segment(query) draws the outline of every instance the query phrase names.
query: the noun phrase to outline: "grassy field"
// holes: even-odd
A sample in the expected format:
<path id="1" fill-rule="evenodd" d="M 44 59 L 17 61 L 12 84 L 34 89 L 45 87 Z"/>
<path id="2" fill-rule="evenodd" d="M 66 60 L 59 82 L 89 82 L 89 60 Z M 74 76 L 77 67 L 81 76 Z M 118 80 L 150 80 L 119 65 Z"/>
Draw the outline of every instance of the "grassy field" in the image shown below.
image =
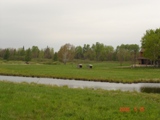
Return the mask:
<path id="1" fill-rule="evenodd" d="M 100 81 L 117 82 L 129 83 L 138 82 L 160 82 L 160 69 L 158 68 L 134 68 L 130 67 L 130 63 L 126 63 L 122 66 L 120 66 L 118 62 L 92 62 L 91 64 L 93 65 L 93 69 L 88 69 L 87 66 L 90 62 L 86 63 L 83 64 L 83 68 L 82 69 L 78 69 L 76 63 L 69 63 L 66 65 L 59 63 L 50 63 L 50 65 L 44 64 L 32 63 L 28 65 L 29 64 L 24 64 L 24 62 L 2 62 L 1 60 L 0 65 L 0 74 L 3 75 L 11 75 L 22 76 L 41 77 L 60 78 L 67 79 L 86 80 Z"/>
<path id="2" fill-rule="evenodd" d="M 21 83 L 22 84 L 8 82 L 4 82 L 0 81 L 0 119 L 3 120 L 158 120 L 160 117 L 160 94 L 152 94 L 132 92 L 108 91 L 103 90 L 81 89 L 72 89 L 65 87 L 61 87 L 40 85 L 32 83 L 33 84 Z"/>

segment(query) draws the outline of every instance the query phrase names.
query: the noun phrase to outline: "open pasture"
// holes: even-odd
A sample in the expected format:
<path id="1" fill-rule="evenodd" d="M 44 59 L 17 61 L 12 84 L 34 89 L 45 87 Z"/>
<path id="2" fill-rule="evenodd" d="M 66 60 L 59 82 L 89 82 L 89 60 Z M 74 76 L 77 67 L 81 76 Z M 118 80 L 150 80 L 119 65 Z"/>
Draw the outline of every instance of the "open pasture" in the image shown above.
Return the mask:
<path id="1" fill-rule="evenodd" d="M 0 74 L 3 75 L 12 75 L 21 76 L 40 77 L 58 78 L 67 79 L 86 80 L 109 82 L 120 82 L 124 83 L 149 82 L 160 82 L 160 69 L 158 68 L 153 68 L 149 67 L 143 68 L 138 67 L 136 68 L 130 67 L 130 63 L 124 63 L 124 65 L 120 66 L 118 62 L 92 62 L 93 68 L 91 69 L 87 68 L 87 65 L 91 63 L 84 63 L 82 68 L 77 68 L 78 63 L 69 63 L 65 65 L 60 63 L 51 63 L 50 65 L 46 64 L 41 64 L 35 63 L 27 64 L 19 63 L 21 64 L 15 63 L 1 63 L 0 66 Z"/>

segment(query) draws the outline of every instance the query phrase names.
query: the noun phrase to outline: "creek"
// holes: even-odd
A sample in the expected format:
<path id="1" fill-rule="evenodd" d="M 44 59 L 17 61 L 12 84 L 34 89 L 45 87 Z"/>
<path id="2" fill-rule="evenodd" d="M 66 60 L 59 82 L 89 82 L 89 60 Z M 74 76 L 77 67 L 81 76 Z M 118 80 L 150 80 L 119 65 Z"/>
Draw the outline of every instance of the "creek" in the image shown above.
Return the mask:
<path id="1" fill-rule="evenodd" d="M 153 92 L 154 90 L 154 88 L 159 91 L 158 93 L 160 93 L 160 87 L 160 83 L 134 83 L 130 84 L 118 83 L 100 82 L 87 81 L 73 80 L 56 79 L 50 78 L 39 78 L 27 77 L 11 76 L 6 76 L 0 75 L 0 81 L 7 81 L 20 83 L 22 82 L 33 83 L 42 84 L 51 85 L 64 86 L 68 86 L 70 88 L 91 88 L 96 89 L 113 90 L 130 91 L 144 92 L 145 88 L 151 88 Z"/>

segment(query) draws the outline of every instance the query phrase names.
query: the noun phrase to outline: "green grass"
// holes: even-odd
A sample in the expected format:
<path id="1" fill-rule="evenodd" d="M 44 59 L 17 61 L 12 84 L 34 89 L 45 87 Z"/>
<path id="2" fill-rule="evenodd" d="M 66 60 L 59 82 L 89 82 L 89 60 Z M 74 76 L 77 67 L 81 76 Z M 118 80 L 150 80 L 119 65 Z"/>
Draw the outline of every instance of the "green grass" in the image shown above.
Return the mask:
<path id="1" fill-rule="evenodd" d="M 118 119 L 125 120 L 158 120 L 160 117 L 160 94 L 152 94 L 132 92 L 110 91 L 101 90 L 101 89 L 97 90 L 87 89 L 72 89 L 65 87 L 48 86 L 44 85 L 21 83 L 22 84 L 8 82 L 4 82 L 0 81 L 0 119 L 3 120 L 62 120 L 120 120 Z M 120 109 L 124 107 L 130 108 L 130 111 L 126 112 L 121 112 Z M 144 107 L 144 112 L 137 111 L 137 112 L 133 109 L 135 108 L 139 109 L 140 107 Z"/>
<path id="2" fill-rule="evenodd" d="M 93 66 L 93 69 L 88 69 L 87 66 L 88 63 L 83 64 L 83 68 L 78 70 L 77 65 L 78 64 L 70 63 L 66 64 L 68 65 L 60 64 L 60 63 L 53 65 L 38 64 L 33 63 L 28 65 L 21 63 L 20 64 L 16 63 L 1 63 L 0 66 L 0 74 L 3 75 L 11 75 L 22 76 L 41 77 L 60 78 L 67 79 L 86 80 L 100 81 L 117 82 L 129 83 L 138 82 L 160 82 L 160 77 L 159 72 L 160 74 L 160 69 L 158 68 L 136 68 L 126 67 L 129 66 L 129 63 L 125 63 L 124 66 L 119 66 L 119 62 L 92 62 Z"/>

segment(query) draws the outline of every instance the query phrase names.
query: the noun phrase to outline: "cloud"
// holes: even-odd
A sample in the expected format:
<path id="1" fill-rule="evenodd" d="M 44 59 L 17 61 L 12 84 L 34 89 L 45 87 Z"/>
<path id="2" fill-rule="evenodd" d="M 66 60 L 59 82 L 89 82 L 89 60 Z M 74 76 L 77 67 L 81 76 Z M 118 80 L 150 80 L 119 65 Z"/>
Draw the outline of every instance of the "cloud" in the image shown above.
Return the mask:
<path id="1" fill-rule="evenodd" d="M 113 45 L 116 48 L 116 45 L 132 43 L 136 44 L 140 44 L 140 40 L 145 30 L 150 29 L 154 29 L 160 26 L 158 12 L 160 11 L 160 6 L 159 8 L 160 0 L 154 0 L 154 2 L 149 0 L 136 0 L 132 1 L 124 0 L 82 0 L 78 1 L 72 0 L 29 0 L 25 1 L 19 0 L 0 0 L 0 40 L 1 42 L 0 47 L 18 47 L 23 45 L 28 46 L 36 45 L 42 47 L 46 47 L 48 44 L 57 49 L 62 45 L 66 43 L 69 43 L 77 45 L 79 44 L 82 45 L 88 43 L 101 42 L 101 43 Z"/>

